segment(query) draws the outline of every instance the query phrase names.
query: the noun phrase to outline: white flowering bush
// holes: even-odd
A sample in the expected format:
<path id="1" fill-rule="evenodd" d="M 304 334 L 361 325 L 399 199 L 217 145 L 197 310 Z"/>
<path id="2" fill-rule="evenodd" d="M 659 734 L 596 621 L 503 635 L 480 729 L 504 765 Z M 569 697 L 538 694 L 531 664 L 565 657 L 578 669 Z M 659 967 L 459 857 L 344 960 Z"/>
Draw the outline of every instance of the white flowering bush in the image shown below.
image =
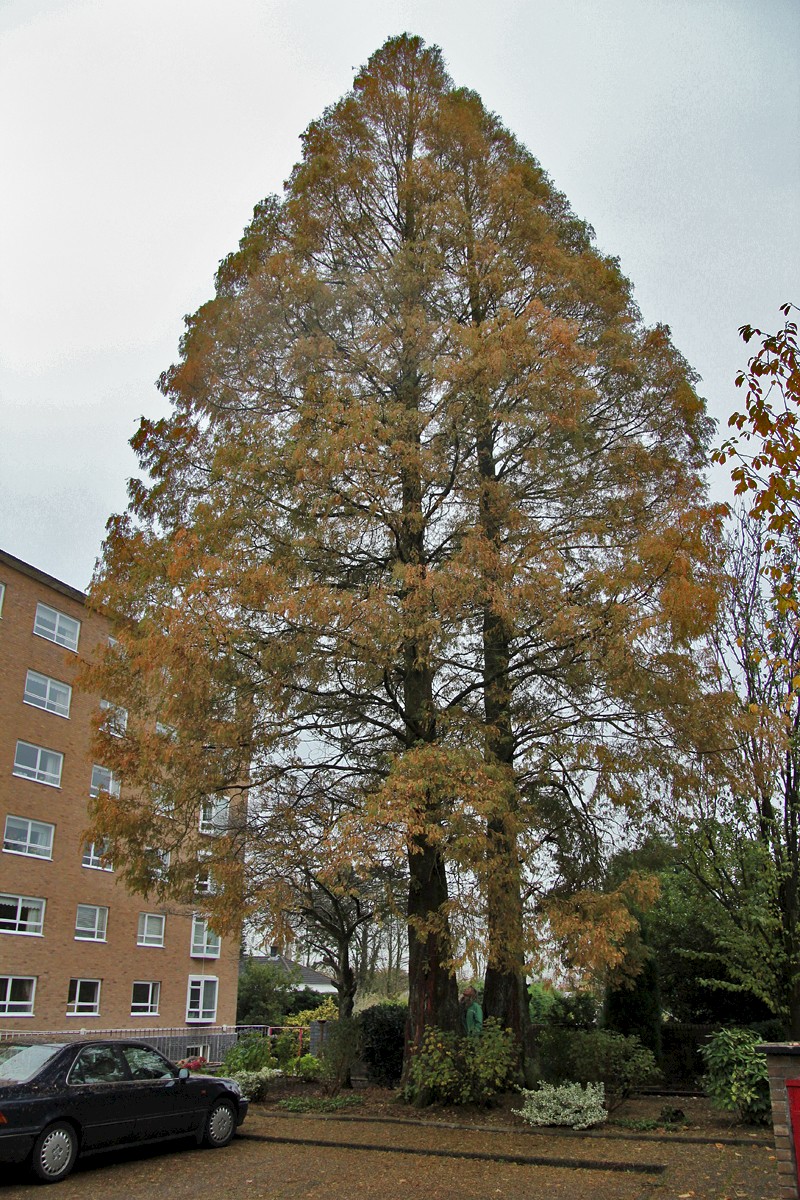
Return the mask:
<path id="1" fill-rule="evenodd" d="M 283 1076 L 281 1069 L 263 1068 L 255 1071 L 241 1070 L 230 1073 L 230 1077 L 237 1081 L 244 1095 L 253 1102 L 264 1100 L 271 1082 L 275 1079 Z"/>
<path id="2" fill-rule="evenodd" d="M 606 1120 L 608 1115 L 604 1106 L 604 1083 L 587 1083 L 585 1087 L 578 1083 L 551 1084 L 543 1083 L 535 1090 L 523 1090 L 524 1103 L 522 1108 L 513 1110 L 529 1124 L 537 1126 L 569 1126 L 576 1130 L 589 1128 Z"/>

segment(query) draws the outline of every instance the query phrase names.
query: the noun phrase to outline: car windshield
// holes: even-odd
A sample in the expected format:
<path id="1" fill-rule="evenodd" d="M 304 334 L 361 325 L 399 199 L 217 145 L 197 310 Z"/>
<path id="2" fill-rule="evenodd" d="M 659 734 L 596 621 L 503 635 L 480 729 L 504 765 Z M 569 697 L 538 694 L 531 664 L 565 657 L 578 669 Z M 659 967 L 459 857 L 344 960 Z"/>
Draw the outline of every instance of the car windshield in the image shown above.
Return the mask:
<path id="1" fill-rule="evenodd" d="M 39 1070 L 63 1048 L 63 1044 L 44 1044 L 5 1043 L 0 1045 L 0 1082 L 25 1082 L 32 1078 Z"/>

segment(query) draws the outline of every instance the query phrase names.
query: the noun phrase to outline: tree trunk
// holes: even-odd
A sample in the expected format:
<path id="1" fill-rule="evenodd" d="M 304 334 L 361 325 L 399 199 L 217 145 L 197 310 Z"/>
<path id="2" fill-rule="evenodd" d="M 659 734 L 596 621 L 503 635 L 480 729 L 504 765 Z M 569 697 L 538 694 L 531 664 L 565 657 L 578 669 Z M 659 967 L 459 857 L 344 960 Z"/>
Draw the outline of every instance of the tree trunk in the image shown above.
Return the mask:
<path id="1" fill-rule="evenodd" d="M 403 1077 L 407 1076 L 411 1055 L 421 1044 L 425 1028 L 431 1026 L 456 1030 L 459 1026 L 457 985 L 452 965 L 452 949 L 445 907 L 448 897 L 448 891 L 444 859 L 437 850 L 419 838 L 409 851 L 410 884 L 408 905 L 409 971 L 409 1009 L 406 1027 L 405 1054 Z M 421 1104 L 428 1103 L 424 1095 L 417 1100 Z"/>
<path id="2" fill-rule="evenodd" d="M 532 1035 L 526 981 L 521 877 L 516 828 L 516 787 L 513 776 L 514 743 L 511 710 L 512 695 L 510 675 L 511 633 L 502 617 L 496 614 L 488 597 L 483 603 L 483 690 L 485 729 L 485 754 L 488 763 L 507 770 L 507 795 L 487 821 L 487 852 L 486 893 L 488 932 L 488 959 L 484 987 L 484 1012 L 512 1030 L 520 1052 L 521 1068 L 532 1053 Z M 484 533 L 499 561 L 501 529 L 497 480 L 490 421 L 486 419 L 478 428 L 477 451 L 481 490 L 479 512 Z"/>

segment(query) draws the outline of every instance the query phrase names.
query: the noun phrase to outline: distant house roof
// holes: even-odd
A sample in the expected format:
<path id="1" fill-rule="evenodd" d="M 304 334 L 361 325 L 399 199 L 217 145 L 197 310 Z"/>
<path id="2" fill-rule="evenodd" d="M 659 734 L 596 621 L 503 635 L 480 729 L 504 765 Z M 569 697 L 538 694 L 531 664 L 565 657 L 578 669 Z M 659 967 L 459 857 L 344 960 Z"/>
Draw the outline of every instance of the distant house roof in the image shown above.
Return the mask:
<path id="1" fill-rule="evenodd" d="M 267 955 L 248 955 L 248 961 L 259 964 L 266 964 L 279 967 L 287 976 L 296 977 L 299 973 L 300 981 L 294 984 L 297 989 L 308 988 L 323 994 L 335 994 L 337 990 L 333 981 L 327 976 L 312 968 L 296 962 L 276 950 Z"/>

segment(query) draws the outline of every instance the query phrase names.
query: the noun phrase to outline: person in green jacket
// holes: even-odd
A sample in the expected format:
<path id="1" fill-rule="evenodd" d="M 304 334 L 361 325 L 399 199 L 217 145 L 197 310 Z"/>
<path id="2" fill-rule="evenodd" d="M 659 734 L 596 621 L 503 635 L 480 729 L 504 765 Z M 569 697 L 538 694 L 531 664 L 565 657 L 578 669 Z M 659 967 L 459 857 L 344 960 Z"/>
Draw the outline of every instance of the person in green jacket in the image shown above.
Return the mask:
<path id="1" fill-rule="evenodd" d="M 462 1006 L 462 1023 L 467 1036 L 478 1036 L 482 1033 L 483 1021 L 483 1014 L 481 1006 L 478 1001 L 475 988 L 470 985 L 464 991 L 461 998 Z"/>

